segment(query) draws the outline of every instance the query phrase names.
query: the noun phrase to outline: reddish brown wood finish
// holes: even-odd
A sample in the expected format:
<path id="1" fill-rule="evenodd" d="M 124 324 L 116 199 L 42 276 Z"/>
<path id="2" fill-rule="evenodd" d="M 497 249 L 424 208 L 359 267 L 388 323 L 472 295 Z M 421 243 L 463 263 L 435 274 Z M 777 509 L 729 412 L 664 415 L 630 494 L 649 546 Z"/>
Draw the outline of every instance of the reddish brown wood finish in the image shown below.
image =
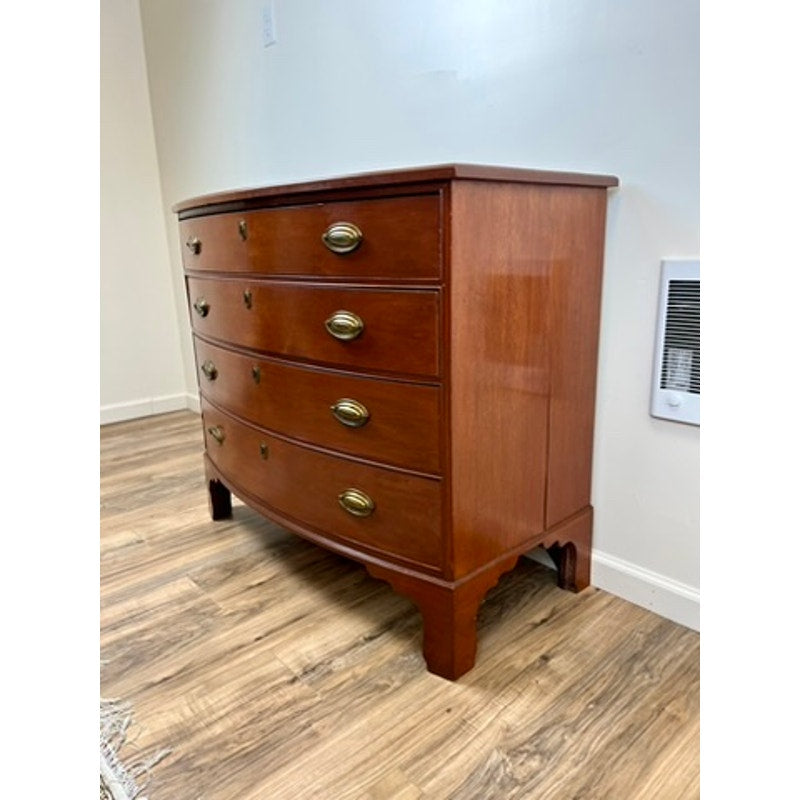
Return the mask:
<path id="1" fill-rule="evenodd" d="M 339 193 L 366 190 L 376 188 L 385 192 L 407 191 L 408 184 L 417 184 L 449 182 L 460 179 L 526 183 L 540 185 L 589 186 L 603 188 L 618 186 L 618 180 L 616 176 L 488 165 L 460 164 L 443 164 L 335 177 L 298 183 L 236 190 L 201 196 L 174 204 L 172 210 L 182 218 L 193 213 L 206 213 L 207 209 L 223 205 L 268 204 L 275 201 L 304 202 L 305 195 L 333 192 Z"/>
<path id="2" fill-rule="evenodd" d="M 214 403 L 265 428 L 305 442 L 402 467 L 436 475 L 441 472 L 439 422 L 441 415 L 441 389 L 437 386 L 385 380 L 314 368 L 303 367 L 217 346 L 196 338 L 195 347 L 199 384 L 202 394 Z M 330 407 L 343 397 L 356 400 L 366 407 L 370 416 L 364 427 L 348 427 L 336 419 Z"/>
<path id="3" fill-rule="evenodd" d="M 204 336 L 255 350 L 312 362 L 430 378 L 438 376 L 440 371 L 440 345 L 439 293 L 437 289 L 419 290 L 374 289 L 278 282 L 187 278 L 193 329 Z M 364 324 L 364 332 L 353 341 L 339 341 L 325 329 L 325 320 L 341 309 L 358 315 Z M 208 304 L 208 312 L 203 317 L 194 306 L 204 301 Z M 247 308 L 243 298 L 245 291 L 251 292 L 251 308 Z"/>
<path id="4" fill-rule="evenodd" d="M 544 501 L 546 481 L 548 391 L 549 385 L 547 323 L 551 262 L 537 251 L 537 237 L 548 225 L 540 193 L 547 188 L 466 181 L 452 187 L 452 226 L 450 310 L 451 320 L 450 352 L 451 464 L 453 579 L 460 578 L 544 530 Z"/>
<path id="5" fill-rule="evenodd" d="M 206 451 L 222 475 L 235 476 L 237 484 L 275 510 L 329 536 L 360 545 L 381 553 L 390 552 L 403 563 L 439 570 L 442 562 L 440 481 L 337 457 L 296 445 L 237 420 L 203 400 L 202 406 Z M 338 496 L 347 489 L 357 489 L 367 494 L 375 503 L 374 511 L 366 518 L 355 517 L 340 507 Z M 209 433 L 209 429 L 220 429 L 224 438 L 221 443 Z"/>
<path id="6" fill-rule="evenodd" d="M 452 468 L 454 578 L 459 578 L 589 505 L 597 344 L 605 206 L 604 192 L 586 188 L 461 181 L 453 184 L 452 195 L 450 390 L 452 422 Z"/>
<path id="7" fill-rule="evenodd" d="M 185 269 L 256 273 L 287 276 L 369 278 L 381 280 L 439 279 L 441 271 L 441 243 L 440 198 L 437 192 L 428 195 L 284 207 L 190 218 L 180 222 L 181 240 L 184 244 L 183 256 Z M 354 251 L 344 254 L 332 253 L 323 243 L 322 234 L 334 222 L 353 222 L 362 232 L 364 238 Z M 193 253 L 185 243 L 197 239 L 198 253 Z M 239 226 L 242 222 L 245 226 L 244 236 Z"/>
<path id="8" fill-rule="evenodd" d="M 590 583 L 592 519 L 590 496 L 596 357 L 606 194 L 615 177 L 451 165 L 212 195 L 178 205 L 184 233 L 200 237 L 202 258 L 185 260 L 205 427 L 223 431 L 223 444 L 206 434 L 206 469 L 214 518 L 225 515 L 227 488 L 263 514 L 308 539 L 359 561 L 419 606 L 424 624 L 423 650 L 430 671 L 454 680 L 473 666 L 476 650 L 476 613 L 487 590 L 528 550 L 544 545 L 558 564 L 560 586 L 577 592 Z M 376 235 L 374 249 L 315 261 L 320 224 L 341 217 L 345 207 Z M 357 340 L 335 341 L 322 325 L 329 315 L 343 308 L 359 315 L 367 326 Z M 339 395 L 362 402 L 371 412 L 364 428 L 345 430 L 329 413 Z M 338 505 L 338 494 L 347 488 L 360 488 L 376 501 L 372 515 L 354 518 Z M 247 220 L 248 242 L 232 238 L 231 223 Z M 423 231 L 417 244 L 390 237 L 402 230 Z M 191 308 L 202 299 L 207 304 L 202 315 Z"/>
<path id="9" fill-rule="evenodd" d="M 606 203 L 603 193 L 584 189 L 567 190 L 561 187 L 552 187 L 549 191 L 551 225 L 542 240 L 553 266 L 551 273 L 551 298 L 548 319 L 550 382 L 548 477 L 546 504 L 546 526 L 551 527 L 590 503 L 591 475 L 595 406 L 595 395 Z"/>
<path id="10" fill-rule="evenodd" d="M 560 587 L 577 593 L 591 584 L 591 553 L 593 510 L 591 506 L 587 506 L 576 514 L 548 530 L 547 537 L 540 542 L 547 550 L 556 563 L 558 571 L 558 582 Z"/>
<path id="11" fill-rule="evenodd" d="M 387 568 L 381 564 L 367 563 L 367 569 L 373 576 L 388 581 L 395 591 L 411 599 L 418 607 L 423 619 L 423 654 L 429 671 L 451 680 L 456 680 L 472 668 L 476 659 L 477 642 L 476 627 L 478 610 L 486 594 L 498 581 L 502 574 L 512 569 L 518 560 L 519 554 L 512 554 L 459 582 L 447 582 L 421 578 L 400 570 Z"/>

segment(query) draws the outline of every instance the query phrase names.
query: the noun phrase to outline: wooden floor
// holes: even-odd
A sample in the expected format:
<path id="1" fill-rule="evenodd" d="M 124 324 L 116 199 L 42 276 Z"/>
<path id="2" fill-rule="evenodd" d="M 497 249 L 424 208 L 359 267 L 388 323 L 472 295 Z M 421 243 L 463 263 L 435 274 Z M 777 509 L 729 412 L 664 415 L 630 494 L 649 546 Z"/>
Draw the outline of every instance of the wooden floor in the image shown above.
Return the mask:
<path id="1" fill-rule="evenodd" d="M 203 483 L 201 426 L 195 413 L 182 412 L 101 428 L 101 618 L 102 694 L 131 702 L 135 718 L 135 755 L 167 747 L 172 753 L 153 769 L 148 800 L 372 800 L 532 798 L 547 800 L 594 798 L 605 800 L 674 800 L 699 797 L 699 635 L 592 587 L 577 595 L 558 590 L 553 572 L 526 558 L 491 591 L 480 611 L 477 666 L 455 684 L 426 673 L 420 653 L 421 620 L 414 606 L 354 564 L 292 536 L 237 503 L 232 521 L 211 522 Z"/>

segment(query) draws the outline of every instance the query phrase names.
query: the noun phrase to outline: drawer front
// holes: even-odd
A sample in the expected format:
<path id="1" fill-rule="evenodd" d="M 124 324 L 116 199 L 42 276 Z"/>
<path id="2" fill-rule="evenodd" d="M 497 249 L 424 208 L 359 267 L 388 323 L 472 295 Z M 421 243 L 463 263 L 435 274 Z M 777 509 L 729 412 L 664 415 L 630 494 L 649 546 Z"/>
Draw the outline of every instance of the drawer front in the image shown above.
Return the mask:
<path id="1" fill-rule="evenodd" d="M 437 279 L 441 273 L 441 227 L 439 194 L 284 207 L 237 213 L 228 213 L 183 220 L 180 224 L 185 269 L 247 272 L 274 275 L 406 279 Z M 326 232 L 330 247 L 322 239 Z"/>
<path id="2" fill-rule="evenodd" d="M 202 403 L 206 452 L 221 474 L 245 491 L 277 511 L 322 534 L 366 546 L 375 552 L 391 555 L 440 570 L 442 558 L 441 533 L 441 488 L 439 480 L 418 477 L 317 452 L 282 440 L 233 419 L 207 402 Z M 353 510 L 345 510 L 343 503 Z"/>
<path id="3" fill-rule="evenodd" d="M 332 365 L 425 377 L 439 376 L 440 295 L 438 289 L 411 290 L 344 288 L 311 284 L 186 278 L 193 329 L 201 335 L 262 352 Z"/>
<path id="4" fill-rule="evenodd" d="M 257 358 L 195 339 L 199 386 L 203 395 L 215 404 L 268 429 L 317 445 L 411 469 L 437 474 L 440 470 L 439 428 L 441 388 L 437 387 L 345 375 Z"/>

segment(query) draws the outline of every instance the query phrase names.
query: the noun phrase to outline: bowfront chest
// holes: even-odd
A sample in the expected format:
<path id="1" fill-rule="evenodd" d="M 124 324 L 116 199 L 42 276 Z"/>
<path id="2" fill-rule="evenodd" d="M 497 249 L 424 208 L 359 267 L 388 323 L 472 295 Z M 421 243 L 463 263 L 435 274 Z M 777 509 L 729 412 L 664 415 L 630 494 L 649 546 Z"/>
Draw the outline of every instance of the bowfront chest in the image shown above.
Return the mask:
<path id="1" fill-rule="evenodd" d="M 423 617 L 423 652 L 430 671 L 454 680 L 472 667 L 476 652 L 476 614 L 484 595 L 523 553 L 543 544 L 557 560 L 560 586 L 577 591 L 589 584 L 592 519 L 590 496 L 596 363 L 607 188 L 618 184 L 614 177 L 451 164 L 211 195 L 177 204 L 205 439 L 205 464 L 212 518 L 231 515 L 231 493 L 279 525 L 356 561 L 417 604 Z"/>

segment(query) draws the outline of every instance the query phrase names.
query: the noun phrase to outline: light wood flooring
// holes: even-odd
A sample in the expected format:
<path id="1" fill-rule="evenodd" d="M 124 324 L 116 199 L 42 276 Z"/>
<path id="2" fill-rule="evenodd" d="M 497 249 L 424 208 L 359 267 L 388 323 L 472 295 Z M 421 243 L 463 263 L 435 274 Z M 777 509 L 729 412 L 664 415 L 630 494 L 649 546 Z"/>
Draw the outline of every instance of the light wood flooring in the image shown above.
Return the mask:
<path id="1" fill-rule="evenodd" d="M 675 800 L 699 797 L 699 635 L 593 587 L 577 595 L 557 589 L 554 572 L 526 558 L 489 595 L 480 610 L 477 666 L 455 684 L 427 673 L 420 654 L 421 622 L 415 607 L 357 565 L 292 536 L 237 503 L 232 521 L 210 521 L 202 470 L 202 434 L 198 415 L 181 412 L 101 428 L 101 620 L 102 694 L 131 702 L 135 719 L 133 756 L 171 747 L 171 754 L 153 769 L 148 800 L 371 800 L 535 798 L 539 800 L 594 798 L 605 800 Z"/>

